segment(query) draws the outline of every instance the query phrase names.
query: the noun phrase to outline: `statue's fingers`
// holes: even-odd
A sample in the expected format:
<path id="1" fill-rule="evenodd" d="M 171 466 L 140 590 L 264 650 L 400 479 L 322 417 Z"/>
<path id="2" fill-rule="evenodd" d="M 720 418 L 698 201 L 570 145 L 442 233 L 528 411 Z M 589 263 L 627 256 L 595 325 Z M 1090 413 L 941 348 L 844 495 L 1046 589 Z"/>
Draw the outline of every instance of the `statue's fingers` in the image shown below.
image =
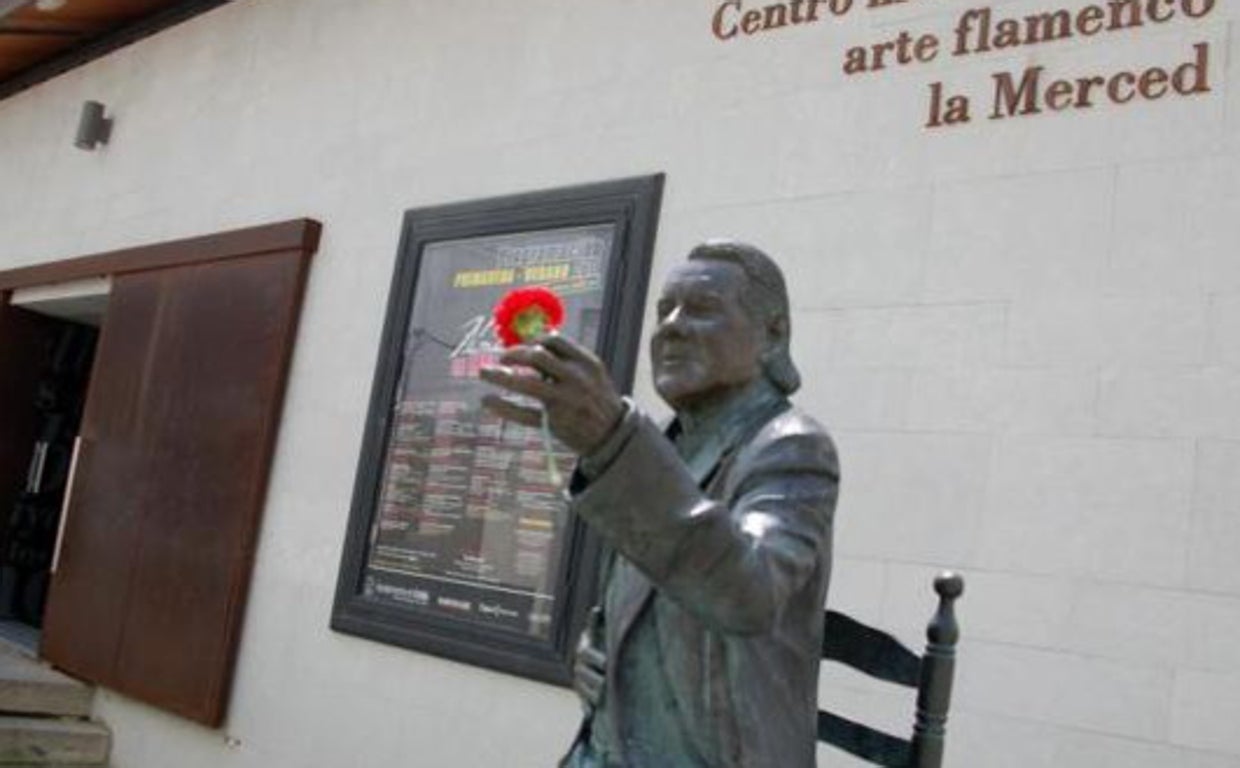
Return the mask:
<path id="1" fill-rule="evenodd" d="M 585 664 L 597 670 L 603 670 L 606 666 L 606 656 L 602 651 L 590 646 L 578 648 L 577 657 L 579 663 Z"/>
<path id="2" fill-rule="evenodd" d="M 580 695 L 589 706 L 596 709 L 600 704 L 602 699 L 602 691 L 600 687 L 596 689 L 593 689 L 580 691 Z"/>
<path id="3" fill-rule="evenodd" d="M 597 706 L 600 701 L 604 683 L 603 676 L 585 666 L 577 665 L 574 671 L 574 687 L 582 696 L 593 705 Z"/>
<path id="4" fill-rule="evenodd" d="M 597 358 L 591 350 L 567 337 L 556 334 L 552 334 L 543 337 L 536 341 L 538 345 L 567 360 L 592 365 L 597 362 Z"/>
<path id="5" fill-rule="evenodd" d="M 563 381 L 573 377 L 573 369 L 562 359 L 541 346 L 524 345 L 509 349 L 500 357 L 500 362 L 506 365 L 519 365 L 536 370 L 544 376 L 554 380 Z"/>
<path id="6" fill-rule="evenodd" d="M 604 680 L 604 675 L 599 671 L 581 663 L 574 664 L 574 678 L 576 683 L 590 689 L 596 689 L 600 688 Z"/>
<path id="7" fill-rule="evenodd" d="M 552 398 L 555 394 L 552 383 L 538 376 L 517 374 L 513 369 L 502 366 L 486 366 L 479 371 L 480 379 L 514 393 L 531 397 L 544 402 Z"/>
<path id="8" fill-rule="evenodd" d="M 483 407 L 505 420 L 529 427 L 539 427 L 542 419 L 542 409 L 519 405 L 497 395 L 485 395 L 481 400 Z"/>

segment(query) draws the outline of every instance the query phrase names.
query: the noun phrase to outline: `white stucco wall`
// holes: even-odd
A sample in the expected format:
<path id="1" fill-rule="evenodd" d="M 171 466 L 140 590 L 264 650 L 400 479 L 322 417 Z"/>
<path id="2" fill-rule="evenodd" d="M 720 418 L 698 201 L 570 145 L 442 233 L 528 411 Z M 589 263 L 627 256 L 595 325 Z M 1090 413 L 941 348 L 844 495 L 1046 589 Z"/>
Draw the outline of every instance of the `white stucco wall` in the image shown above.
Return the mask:
<path id="1" fill-rule="evenodd" d="M 301 325 L 227 726 L 211 732 L 105 692 L 97 711 L 115 730 L 115 768 L 314 768 L 345 765 L 548 767 L 574 730 L 578 705 L 566 691 L 330 632 L 328 619 L 401 215 L 409 207 L 661 171 L 668 174 L 653 284 L 699 238 L 727 234 L 754 240 L 780 258 L 792 280 L 795 349 L 808 383 L 800 400 L 834 429 L 845 466 L 833 603 L 917 642 L 932 602 L 927 583 L 940 566 L 962 569 L 970 581 L 961 609 L 965 632 L 948 756 L 952 766 L 1237 768 L 1240 764 L 1240 351 L 1240 5 L 1224 0 L 1204 19 L 850 77 L 840 73 L 843 49 L 912 28 L 950 34 L 965 0 L 923 0 L 724 43 L 709 34 L 714 0 L 423 0 L 241 0 L 0 103 L 0 269 L 306 215 L 325 223 Z M 1210 94 L 1138 104 L 925 130 L 927 83 L 938 79 L 975 90 L 982 113 L 990 74 L 1035 64 L 1072 76 L 1185 61 L 1198 41 L 1211 44 Z M 823 681 L 826 698 L 904 727 L 912 705 L 832 675 Z M 111 146 L 91 154 L 71 147 L 82 100 L 102 100 L 117 117 Z M 997 3 L 996 15 L 1054 8 L 1053 1 Z M 652 403 L 643 365 L 638 396 Z"/>

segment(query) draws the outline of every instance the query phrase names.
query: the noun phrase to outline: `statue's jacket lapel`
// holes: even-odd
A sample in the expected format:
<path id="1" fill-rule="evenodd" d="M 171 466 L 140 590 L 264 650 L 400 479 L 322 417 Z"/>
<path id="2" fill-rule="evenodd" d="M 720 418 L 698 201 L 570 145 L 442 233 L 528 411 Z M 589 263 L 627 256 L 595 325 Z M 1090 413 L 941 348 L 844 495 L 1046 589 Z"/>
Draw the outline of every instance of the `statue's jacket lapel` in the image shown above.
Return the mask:
<path id="1" fill-rule="evenodd" d="M 616 648 L 621 647 L 633 624 L 654 595 L 655 590 L 649 579 L 623 557 L 617 557 L 612 578 L 617 580 L 613 587 L 616 600 L 614 616 L 610 617 L 615 627 L 614 639 Z M 717 497 L 716 480 L 722 476 L 719 471 L 725 460 L 735 454 L 736 442 L 729 444 L 720 443 L 706 452 L 700 452 L 689 465 L 690 473 L 699 488 L 708 496 Z"/>

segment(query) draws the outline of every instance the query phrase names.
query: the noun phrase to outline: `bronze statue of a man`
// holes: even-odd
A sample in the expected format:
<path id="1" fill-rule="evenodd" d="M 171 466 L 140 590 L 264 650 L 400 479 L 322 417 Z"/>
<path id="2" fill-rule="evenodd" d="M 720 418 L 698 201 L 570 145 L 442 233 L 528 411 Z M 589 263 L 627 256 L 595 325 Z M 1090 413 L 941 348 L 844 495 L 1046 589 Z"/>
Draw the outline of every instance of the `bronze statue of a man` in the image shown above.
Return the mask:
<path id="1" fill-rule="evenodd" d="M 581 457 L 569 488 L 572 507 L 614 550 L 596 626 L 581 639 L 575 668 L 577 688 L 588 706 L 585 722 L 563 765 L 572 768 L 808 768 L 815 765 L 818 662 L 831 559 L 832 521 L 840 477 L 834 446 L 825 430 L 786 399 L 800 383 L 789 354 L 789 310 L 785 281 L 775 262 L 753 246 L 732 242 L 709 242 L 695 248 L 669 278 L 661 293 L 651 352 L 656 389 L 675 411 L 675 419 L 663 430 L 618 393 L 596 356 L 560 336 L 510 350 L 483 378 L 507 390 L 540 400 L 556 436 Z M 541 412 L 491 395 L 486 405 L 506 418 L 536 426 Z"/>

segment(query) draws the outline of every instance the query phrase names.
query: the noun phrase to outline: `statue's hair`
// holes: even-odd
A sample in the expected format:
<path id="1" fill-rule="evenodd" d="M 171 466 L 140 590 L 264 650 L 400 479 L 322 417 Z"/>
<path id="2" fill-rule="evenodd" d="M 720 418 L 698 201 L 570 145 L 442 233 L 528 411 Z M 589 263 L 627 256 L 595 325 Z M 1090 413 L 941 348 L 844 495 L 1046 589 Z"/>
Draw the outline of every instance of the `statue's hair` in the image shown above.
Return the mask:
<path id="1" fill-rule="evenodd" d="M 772 258 L 755 246 L 733 240 L 711 240 L 694 247 L 688 256 L 688 260 L 725 262 L 737 265 L 744 271 L 750 289 L 743 292 L 742 303 L 752 319 L 766 329 L 778 329 L 782 331 L 780 340 L 763 352 L 762 365 L 766 376 L 783 394 L 793 394 L 800 386 L 801 378 L 791 358 L 790 347 L 791 325 L 788 293 L 782 272 Z"/>

